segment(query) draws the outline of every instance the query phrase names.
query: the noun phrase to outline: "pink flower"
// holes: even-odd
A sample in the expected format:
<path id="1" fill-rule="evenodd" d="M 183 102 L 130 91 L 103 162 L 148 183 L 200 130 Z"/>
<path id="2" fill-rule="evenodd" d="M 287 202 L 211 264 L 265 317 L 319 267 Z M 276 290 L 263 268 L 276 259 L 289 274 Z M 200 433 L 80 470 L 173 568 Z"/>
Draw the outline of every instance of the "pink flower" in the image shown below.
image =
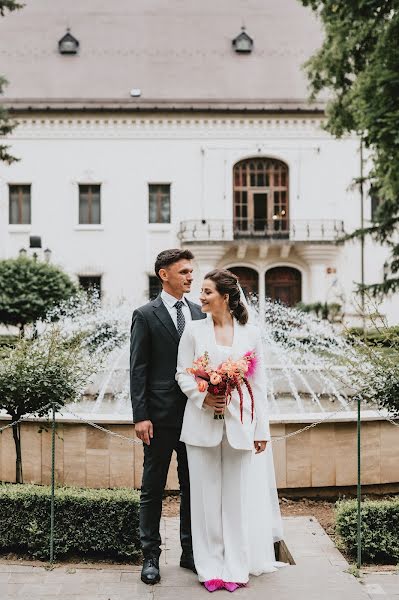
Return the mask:
<path id="1" fill-rule="evenodd" d="M 218 373 L 214 372 L 210 374 L 210 383 L 213 385 L 217 385 L 221 382 L 222 378 L 221 377 Z"/>
<path id="2" fill-rule="evenodd" d="M 200 392 L 204 392 L 206 391 L 208 387 L 208 383 L 204 380 L 203 379 L 199 379 L 198 381 L 197 379 L 197 385 L 198 389 Z"/>

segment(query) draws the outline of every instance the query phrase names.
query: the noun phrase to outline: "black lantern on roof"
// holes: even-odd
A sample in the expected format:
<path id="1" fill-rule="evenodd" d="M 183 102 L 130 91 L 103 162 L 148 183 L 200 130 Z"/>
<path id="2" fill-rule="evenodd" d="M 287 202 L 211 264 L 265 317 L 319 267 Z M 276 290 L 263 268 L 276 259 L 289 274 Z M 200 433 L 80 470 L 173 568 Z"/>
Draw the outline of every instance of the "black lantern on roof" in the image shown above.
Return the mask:
<path id="1" fill-rule="evenodd" d="M 58 45 L 59 50 L 60 54 L 77 54 L 79 47 L 79 42 L 70 32 L 69 27 L 66 34 L 59 40 Z"/>
<path id="2" fill-rule="evenodd" d="M 237 53 L 248 53 L 252 52 L 253 46 L 253 40 L 246 32 L 244 27 L 242 27 L 242 31 L 237 37 L 232 40 L 232 44 L 234 49 Z"/>

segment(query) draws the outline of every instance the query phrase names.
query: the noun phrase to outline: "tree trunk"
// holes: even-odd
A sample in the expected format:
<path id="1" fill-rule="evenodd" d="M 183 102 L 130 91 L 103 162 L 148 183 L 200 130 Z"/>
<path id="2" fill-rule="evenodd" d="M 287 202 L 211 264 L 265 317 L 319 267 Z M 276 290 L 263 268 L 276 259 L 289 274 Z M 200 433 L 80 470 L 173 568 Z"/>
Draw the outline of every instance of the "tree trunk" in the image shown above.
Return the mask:
<path id="1" fill-rule="evenodd" d="M 15 423 L 12 427 L 14 441 L 15 445 L 16 453 L 16 483 L 23 483 L 22 463 L 21 444 L 21 434 L 20 423 Z"/>

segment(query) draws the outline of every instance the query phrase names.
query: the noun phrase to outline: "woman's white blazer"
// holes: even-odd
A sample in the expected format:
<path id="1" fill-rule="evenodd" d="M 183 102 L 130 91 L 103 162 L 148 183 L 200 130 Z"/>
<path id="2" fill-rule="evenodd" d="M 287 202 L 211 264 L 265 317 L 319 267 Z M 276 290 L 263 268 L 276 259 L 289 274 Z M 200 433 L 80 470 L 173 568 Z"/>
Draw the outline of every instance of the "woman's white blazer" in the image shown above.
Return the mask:
<path id="1" fill-rule="evenodd" d="M 253 449 L 253 441 L 270 440 L 270 434 L 267 402 L 265 369 L 263 349 L 259 329 L 253 324 L 240 325 L 234 318 L 234 337 L 230 355 L 233 360 L 239 359 L 248 351 L 255 351 L 258 361 L 255 373 L 249 380 L 253 392 L 255 409 L 253 422 L 251 422 L 251 400 L 245 383 L 242 387 L 244 400 L 243 421 L 241 424 L 239 396 L 237 390 L 233 391 L 232 398 L 225 411 L 225 420 L 214 420 L 214 410 L 202 404 L 207 392 L 199 392 L 195 378 L 185 370 L 192 367 L 193 361 L 208 351 L 211 366 L 217 367 L 220 362 L 216 341 L 213 320 L 208 314 L 206 319 L 192 321 L 187 323 L 180 341 L 178 353 L 176 379 L 183 392 L 188 398 L 185 410 L 180 440 L 190 445 L 209 447 L 218 445 L 222 439 L 224 422 L 226 426 L 226 434 L 231 447 L 238 449 Z"/>

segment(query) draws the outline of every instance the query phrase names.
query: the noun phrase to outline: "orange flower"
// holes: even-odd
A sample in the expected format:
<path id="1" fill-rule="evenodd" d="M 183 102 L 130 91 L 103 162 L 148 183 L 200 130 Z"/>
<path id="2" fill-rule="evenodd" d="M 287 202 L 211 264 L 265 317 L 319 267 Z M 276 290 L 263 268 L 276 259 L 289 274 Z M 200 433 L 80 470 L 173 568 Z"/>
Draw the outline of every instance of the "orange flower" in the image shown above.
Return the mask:
<path id="1" fill-rule="evenodd" d="M 206 391 L 208 387 L 208 383 L 204 380 L 203 379 L 199 379 L 197 382 L 197 386 L 199 391 L 201 392 L 205 392 Z"/>
<path id="2" fill-rule="evenodd" d="M 217 385 L 222 381 L 222 377 L 216 372 L 212 372 L 210 376 L 210 383 L 213 385 Z"/>

